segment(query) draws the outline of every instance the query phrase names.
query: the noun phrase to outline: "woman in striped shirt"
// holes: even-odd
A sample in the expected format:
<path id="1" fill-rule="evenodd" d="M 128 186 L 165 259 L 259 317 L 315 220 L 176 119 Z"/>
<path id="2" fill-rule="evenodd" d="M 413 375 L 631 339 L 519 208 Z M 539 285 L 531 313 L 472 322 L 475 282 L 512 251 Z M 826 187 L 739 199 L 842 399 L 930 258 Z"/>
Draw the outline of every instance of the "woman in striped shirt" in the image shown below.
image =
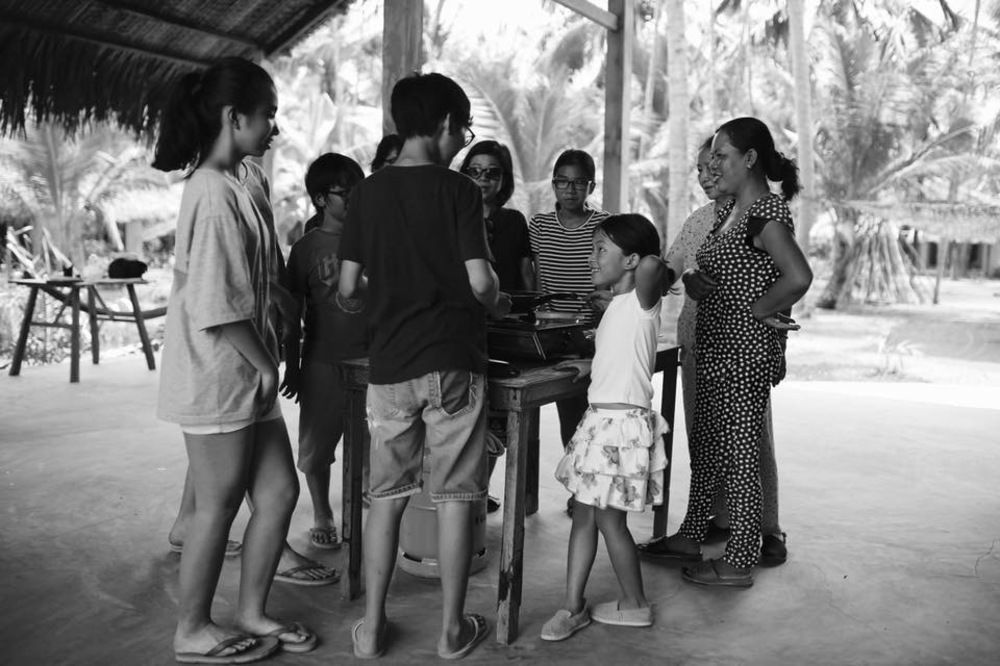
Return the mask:
<path id="1" fill-rule="evenodd" d="M 589 296 L 594 290 L 589 258 L 592 250 L 593 234 L 598 224 L 609 216 L 609 212 L 588 206 L 587 199 L 594 189 L 596 170 L 593 158 L 586 151 L 571 149 L 561 153 L 554 164 L 552 184 L 556 202 L 554 211 L 536 214 L 529 222 L 529 240 L 534 262 L 538 288 L 544 293 L 573 293 L 575 298 L 551 300 L 547 306 L 550 311 L 570 313 L 581 317 L 589 323 L 595 323 L 596 311 L 590 307 Z M 586 395 L 556 402 L 560 423 L 560 430 L 563 446 L 567 445 L 588 406 Z M 566 511 L 571 511 L 571 498 Z"/>

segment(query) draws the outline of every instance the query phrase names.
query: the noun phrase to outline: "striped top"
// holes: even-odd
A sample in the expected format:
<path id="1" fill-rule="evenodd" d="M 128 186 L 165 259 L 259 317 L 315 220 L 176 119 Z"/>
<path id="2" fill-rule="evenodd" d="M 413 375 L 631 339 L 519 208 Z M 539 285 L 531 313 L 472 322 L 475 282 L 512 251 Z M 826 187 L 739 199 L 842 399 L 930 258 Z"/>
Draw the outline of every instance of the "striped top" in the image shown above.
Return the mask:
<path id="1" fill-rule="evenodd" d="M 543 293 L 567 292 L 577 293 L 583 299 L 594 290 L 589 260 L 593 247 L 593 235 L 596 225 L 611 215 L 607 211 L 591 209 L 590 217 L 584 224 L 574 229 L 567 228 L 559 221 L 556 211 L 537 214 L 532 217 L 528 227 L 531 252 L 535 257 L 538 287 Z M 593 316 L 586 300 L 560 299 L 548 302 L 548 309 L 558 312 L 573 312 Z"/>

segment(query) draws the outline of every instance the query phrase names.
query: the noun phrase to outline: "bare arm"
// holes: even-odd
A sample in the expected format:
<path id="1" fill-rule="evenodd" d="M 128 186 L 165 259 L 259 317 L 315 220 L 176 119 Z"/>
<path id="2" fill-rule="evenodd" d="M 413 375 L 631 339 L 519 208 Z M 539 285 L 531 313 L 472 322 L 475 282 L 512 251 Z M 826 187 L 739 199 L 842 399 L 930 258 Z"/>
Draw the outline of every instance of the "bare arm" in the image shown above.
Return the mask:
<path id="1" fill-rule="evenodd" d="M 813 276 L 807 260 L 787 227 L 777 222 L 766 223 L 760 234 L 754 237 L 754 245 L 766 251 L 770 255 L 781 275 L 764 295 L 751 308 L 753 316 L 759 320 L 763 320 L 789 308 L 804 296 L 812 282 Z"/>
<path id="2" fill-rule="evenodd" d="M 278 368 L 275 360 L 267 349 L 263 340 L 249 320 L 244 320 L 222 325 L 218 328 L 222 334 L 237 350 L 250 363 L 257 369 L 261 376 L 260 392 L 261 396 L 261 414 L 269 412 L 274 405 L 277 398 L 278 382 Z"/>
<path id="3" fill-rule="evenodd" d="M 464 261 L 470 286 L 476 299 L 484 306 L 491 315 L 499 317 L 510 311 L 510 297 L 499 291 L 497 278 L 487 259 L 472 259 Z"/>
<path id="4" fill-rule="evenodd" d="M 520 271 L 525 290 L 533 291 L 536 290 L 536 279 L 534 265 L 532 259 L 529 257 L 523 257 L 520 262 Z"/>
<path id="5" fill-rule="evenodd" d="M 341 297 L 345 299 L 357 298 L 362 295 L 363 287 L 363 281 L 362 276 L 363 270 L 363 266 L 356 262 L 348 260 L 342 260 L 340 268 L 340 276 L 338 286 L 338 292 Z"/>
<path id="6" fill-rule="evenodd" d="M 287 398 L 298 400 L 301 350 L 301 314 L 303 305 L 302 300 L 293 293 L 292 295 L 295 301 L 295 318 L 288 323 L 283 342 L 285 369 L 284 377 L 279 388 L 281 395 Z"/>
<path id="7" fill-rule="evenodd" d="M 648 310 L 653 307 L 673 282 L 669 274 L 673 273 L 658 256 L 648 255 L 641 259 L 635 271 L 635 287 L 638 299 L 643 310 Z"/>

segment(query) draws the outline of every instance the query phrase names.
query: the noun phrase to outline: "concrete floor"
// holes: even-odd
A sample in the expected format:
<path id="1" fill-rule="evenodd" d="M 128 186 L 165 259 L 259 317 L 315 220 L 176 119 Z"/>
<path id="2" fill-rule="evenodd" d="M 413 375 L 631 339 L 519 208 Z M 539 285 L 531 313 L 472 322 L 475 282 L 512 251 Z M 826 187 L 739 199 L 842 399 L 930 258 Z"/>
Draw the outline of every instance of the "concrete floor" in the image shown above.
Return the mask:
<path id="1" fill-rule="evenodd" d="M 593 625 L 564 643 L 545 643 L 538 638 L 540 627 L 560 603 L 569 521 L 562 513 L 564 494 L 550 475 L 558 454 L 555 411 L 543 410 L 541 511 L 526 522 L 524 597 L 519 640 L 507 648 L 489 640 L 466 660 L 471 663 L 640 664 L 1000 664 L 1000 389 L 911 384 L 785 383 L 774 394 L 781 487 L 782 522 L 789 535 L 790 560 L 780 568 L 758 571 L 755 587 L 745 591 L 704 590 L 684 583 L 675 567 L 644 563 L 647 595 L 656 603 L 656 627 L 644 630 Z M 81 365 L 81 384 L 69 385 L 67 366 L 25 367 L 21 377 L 0 379 L 0 664 L 174 664 L 170 641 L 175 618 L 178 557 L 167 552 L 166 536 L 179 498 L 186 461 L 178 428 L 153 419 L 157 374 L 146 371 L 139 356 Z M 321 636 L 322 645 L 310 655 L 278 655 L 270 664 L 353 663 L 349 630 L 363 603 L 341 601 L 338 588 L 306 588 L 276 583 L 269 608 L 276 616 L 304 621 Z M 435 585 L 398 572 L 389 599 L 397 636 L 382 664 L 420 664 L 436 661 L 438 591 Z M 489 567 L 470 581 L 468 608 L 492 618 L 496 600 L 496 565 L 499 516 L 488 517 Z M 677 436 L 670 529 L 675 530 L 685 506 L 688 473 L 685 437 Z M 308 550 L 305 537 L 311 511 L 304 492 L 293 520 L 291 542 L 318 559 L 337 564 L 338 554 Z M 617 586 L 602 546 L 590 583 L 590 600 L 613 598 Z M 232 615 L 239 564 L 226 562 L 215 610 L 220 621 Z M 651 514 L 631 520 L 637 541 L 649 537 Z M 295 436 L 296 406 L 284 402 L 286 417 Z M 237 537 L 247 517 L 243 511 L 233 532 Z"/>

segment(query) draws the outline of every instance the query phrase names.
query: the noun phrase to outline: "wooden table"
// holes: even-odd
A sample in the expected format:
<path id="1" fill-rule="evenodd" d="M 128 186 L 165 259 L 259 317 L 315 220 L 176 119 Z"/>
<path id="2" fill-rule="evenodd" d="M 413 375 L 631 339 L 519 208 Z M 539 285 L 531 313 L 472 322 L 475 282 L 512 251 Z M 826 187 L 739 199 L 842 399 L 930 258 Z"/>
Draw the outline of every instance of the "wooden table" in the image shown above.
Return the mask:
<path id="1" fill-rule="evenodd" d="M 584 393 L 588 385 L 586 381 L 574 382 L 572 373 L 543 366 L 522 369 L 520 376 L 508 378 L 490 378 L 488 382 L 488 402 L 490 409 L 507 411 L 507 449 L 502 531 L 498 581 L 497 641 L 507 645 L 517 638 L 522 586 L 524 519 L 529 508 L 537 508 L 539 408 L 545 404 Z M 345 426 L 343 460 L 343 510 L 342 539 L 346 545 L 347 565 L 341 584 L 344 598 L 354 599 L 360 595 L 362 505 L 361 500 L 362 474 L 360 460 L 366 429 L 365 394 L 368 381 L 367 360 L 355 360 L 341 364 L 347 395 L 348 418 Z M 664 387 L 660 410 L 672 428 L 679 348 L 672 347 L 657 354 L 657 370 L 663 370 Z M 669 490 L 669 466 L 664 481 L 664 505 L 654 516 L 654 537 L 666 532 L 666 500 Z M 672 432 L 665 437 L 668 458 L 672 450 Z M 533 461 L 534 475 L 529 473 L 529 461 Z"/>
<path id="2" fill-rule="evenodd" d="M 147 283 L 142 278 L 118 279 L 105 278 L 96 280 L 45 279 L 11 279 L 11 283 L 26 286 L 30 290 L 9 372 L 10 377 L 19 375 L 30 329 L 34 326 L 69 329 L 71 335 L 70 382 L 79 382 L 80 330 L 80 309 L 84 308 L 88 317 L 91 336 L 92 363 L 98 365 L 100 356 L 99 321 L 130 321 L 136 324 L 149 370 L 155 370 L 155 360 L 142 313 L 135 291 L 135 285 Z M 108 309 L 97 289 L 102 286 L 120 286 L 126 289 L 130 300 L 131 312 L 116 312 Z M 51 321 L 34 321 L 34 312 L 38 295 L 40 291 L 61 302 L 61 306 Z M 81 289 L 87 293 L 87 302 L 85 306 L 81 306 Z M 62 318 L 68 307 L 70 311 L 70 320 L 67 324 Z"/>

